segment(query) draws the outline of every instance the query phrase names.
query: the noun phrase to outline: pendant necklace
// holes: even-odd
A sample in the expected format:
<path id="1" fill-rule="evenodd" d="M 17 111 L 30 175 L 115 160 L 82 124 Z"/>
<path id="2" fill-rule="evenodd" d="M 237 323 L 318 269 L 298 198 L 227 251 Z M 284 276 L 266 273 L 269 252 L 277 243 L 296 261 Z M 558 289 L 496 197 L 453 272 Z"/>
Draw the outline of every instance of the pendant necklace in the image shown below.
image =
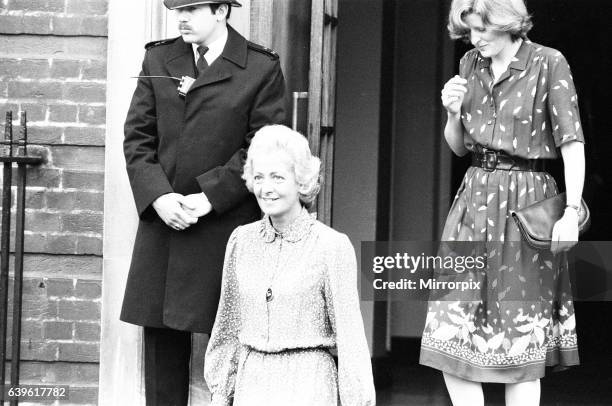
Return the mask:
<path id="1" fill-rule="evenodd" d="M 272 284 L 274 280 L 280 264 L 280 260 L 282 251 L 283 241 L 284 241 L 283 234 L 275 230 L 275 233 L 280 240 L 279 248 L 278 253 L 276 264 L 274 269 L 269 279 L 268 284 L 268 288 L 265 296 L 268 303 L 274 300 L 274 294 L 272 288 Z"/>
<path id="2" fill-rule="evenodd" d="M 289 262 L 290 259 L 288 255 L 287 257 L 282 265 L 280 264 L 282 253 L 283 244 L 285 240 L 285 235 L 289 228 L 285 229 L 285 232 L 280 232 L 273 227 L 275 234 L 280 240 L 277 259 L 275 268 L 272 273 L 270 277 L 267 285 L 268 287 L 265 294 L 266 302 L 270 302 L 274 300 L 274 292 L 272 288 L 272 285 L 279 268 L 284 268 Z M 293 221 L 291 224 L 293 225 Z"/>

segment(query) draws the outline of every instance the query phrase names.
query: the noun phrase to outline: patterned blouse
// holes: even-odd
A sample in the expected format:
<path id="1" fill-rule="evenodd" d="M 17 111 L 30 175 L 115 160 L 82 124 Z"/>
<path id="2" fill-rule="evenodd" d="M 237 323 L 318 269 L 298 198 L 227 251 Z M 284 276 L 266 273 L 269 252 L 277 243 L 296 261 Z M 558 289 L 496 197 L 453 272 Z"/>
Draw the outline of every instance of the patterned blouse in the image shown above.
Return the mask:
<path id="1" fill-rule="evenodd" d="M 300 215 L 282 235 L 275 231 L 267 216 L 260 221 L 239 227 L 231 235 L 226 249 L 221 296 L 218 311 L 205 358 L 205 377 L 214 399 L 230 399 L 234 391 L 237 368 L 242 351 L 249 347 L 260 352 L 278 353 L 286 350 L 317 348 L 338 348 L 338 385 L 342 404 L 354 406 L 375 405 L 375 398 L 370 357 L 364 331 L 357 291 L 357 269 L 354 249 L 346 235 L 337 232 L 314 219 L 304 208 Z"/>
<path id="2" fill-rule="evenodd" d="M 569 141 L 585 142 L 580 121 L 576 91 L 568 63 L 559 51 L 524 40 L 508 68 L 495 84 L 490 71 L 491 60 L 480 55 L 476 48 L 467 52 L 460 61 L 460 76 L 468 80 L 467 91 L 462 107 L 461 117 L 464 129 L 464 141 L 467 149 L 474 151 L 477 143 L 489 149 L 501 150 L 511 155 L 529 159 L 550 159 L 558 157 L 556 148 Z"/>

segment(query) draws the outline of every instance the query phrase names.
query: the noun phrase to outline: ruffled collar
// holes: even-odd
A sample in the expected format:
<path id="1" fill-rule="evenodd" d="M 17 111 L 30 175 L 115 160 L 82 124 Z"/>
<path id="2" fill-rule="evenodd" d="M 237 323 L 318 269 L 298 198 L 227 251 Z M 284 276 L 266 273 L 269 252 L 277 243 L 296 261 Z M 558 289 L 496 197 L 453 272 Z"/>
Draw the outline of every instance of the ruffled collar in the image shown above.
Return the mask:
<path id="1" fill-rule="evenodd" d="M 309 234 L 311 228 L 315 221 L 315 213 L 310 213 L 303 207 L 298 217 L 288 226 L 286 230 L 281 233 L 274 228 L 270 220 L 269 215 L 265 215 L 260 222 L 260 233 L 265 242 L 270 243 L 274 241 L 278 236 L 289 242 L 297 242 L 299 241 Z"/>

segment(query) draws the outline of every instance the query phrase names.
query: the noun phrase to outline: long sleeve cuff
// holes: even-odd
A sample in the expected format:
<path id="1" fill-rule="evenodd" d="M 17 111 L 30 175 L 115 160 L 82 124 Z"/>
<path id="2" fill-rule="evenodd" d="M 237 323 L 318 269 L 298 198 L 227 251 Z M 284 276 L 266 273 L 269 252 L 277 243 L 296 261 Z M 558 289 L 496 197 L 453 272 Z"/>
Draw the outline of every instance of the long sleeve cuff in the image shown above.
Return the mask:
<path id="1" fill-rule="evenodd" d="M 248 196 L 249 192 L 239 174 L 232 171 L 225 167 L 217 167 L 195 178 L 204 194 L 205 194 L 215 211 L 220 214 L 229 210 L 242 200 Z"/>
<path id="2" fill-rule="evenodd" d="M 174 191 L 160 165 L 148 165 L 133 171 L 131 182 L 132 188 L 137 210 L 140 217 L 143 218 L 153 202 L 160 196 Z"/>

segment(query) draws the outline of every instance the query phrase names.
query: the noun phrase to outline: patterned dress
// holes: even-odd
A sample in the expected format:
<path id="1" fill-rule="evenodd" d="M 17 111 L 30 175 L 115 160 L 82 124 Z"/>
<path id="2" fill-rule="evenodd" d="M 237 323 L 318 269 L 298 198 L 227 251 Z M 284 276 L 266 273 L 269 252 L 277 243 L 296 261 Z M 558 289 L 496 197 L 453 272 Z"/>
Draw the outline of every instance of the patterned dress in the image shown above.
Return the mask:
<path id="1" fill-rule="evenodd" d="M 467 171 L 450 210 L 442 237 L 442 241 L 470 241 L 479 243 L 487 257 L 486 270 L 462 275 L 480 281 L 482 285 L 479 294 L 464 300 L 430 300 L 422 341 L 420 363 L 471 381 L 513 383 L 534 380 L 544 376 L 546 365 L 563 367 L 579 364 L 574 312 L 565 254 L 554 256 L 548 251 L 535 251 L 524 243 L 510 213 L 558 193 L 554 179 L 544 172 L 496 170 L 489 172 L 481 168 L 471 166 Z M 466 148 L 473 151 L 481 147 L 503 151 L 510 155 L 528 159 L 553 159 L 559 157 L 558 147 L 569 141 L 584 142 L 575 89 L 567 61 L 560 52 L 525 40 L 505 72 L 495 84 L 490 69 L 490 59 L 484 58 L 474 49 L 466 53 L 460 62 L 460 76 L 468 80 L 468 90 L 462 106 L 461 117 Z"/>
<path id="2" fill-rule="evenodd" d="M 315 220 L 303 209 L 300 215 L 283 234 L 276 233 L 267 216 L 260 221 L 236 228 L 230 239 L 226 251 L 221 298 L 214 326 L 205 357 L 205 378 L 213 397 L 213 405 L 256 406 L 339 406 L 375 406 L 375 397 L 370 358 L 359 307 L 355 252 L 348 238 Z M 338 371 L 330 351 L 336 347 L 338 356 Z"/>

